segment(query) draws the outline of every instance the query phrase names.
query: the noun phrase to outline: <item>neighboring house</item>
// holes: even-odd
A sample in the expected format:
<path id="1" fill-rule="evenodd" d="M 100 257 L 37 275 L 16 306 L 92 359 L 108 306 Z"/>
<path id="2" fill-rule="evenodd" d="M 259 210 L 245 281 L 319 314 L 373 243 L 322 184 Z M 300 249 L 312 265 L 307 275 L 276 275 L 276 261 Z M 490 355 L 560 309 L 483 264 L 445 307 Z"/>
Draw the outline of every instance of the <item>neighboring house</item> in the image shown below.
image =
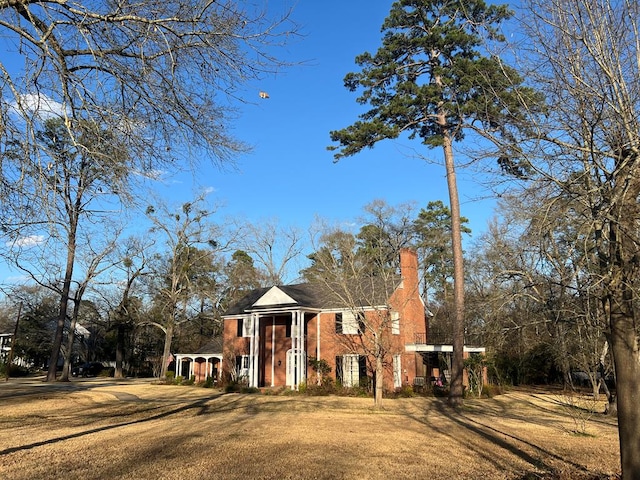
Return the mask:
<path id="1" fill-rule="evenodd" d="M 296 389 L 302 382 L 315 383 L 317 375 L 309 366 L 309 359 L 325 360 L 331 368 L 330 375 L 344 386 L 356 386 L 366 377 L 373 378 L 375 359 L 358 344 L 367 333 L 362 334 L 363 325 L 382 312 L 386 312 L 385 335 L 386 362 L 384 388 L 389 391 L 406 385 L 423 385 L 433 377 L 444 375 L 442 357 L 452 350 L 448 345 L 427 345 L 427 323 L 424 303 L 420 295 L 417 253 L 404 248 L 400 253 L 400 273 L 388 298 L 376 298 L 368 304 L 349 305 L 325 287 L 308 283 L 258 289 L 249 293 L 224 314 L 223 351 L 223 371 L 232 378 L 245 380 L 251 387 L 270 387 L 287 386 Z M 474 349 L 481 353 L 485 349 Z"/>
<path id="2" fill-rule="evenodd" d="M 216 382 L 220 380 L 222 372 L 221 366 L 223 357 L 223 349 L 222 338 L 217 337 L 197 350 L 195 353 L 191 353 L 175 354 L 175 360 L 176 376 L 182 376 L 189 379 L 193 376 L 196 383 L 205 381 L 210 377 Z"/>
<path id="3" fill-rule="evenodd" d="M 7 362 L 11 348 L 11 343 L 13 335 L 12 333 L 0 333 L 0 362 Z"/>

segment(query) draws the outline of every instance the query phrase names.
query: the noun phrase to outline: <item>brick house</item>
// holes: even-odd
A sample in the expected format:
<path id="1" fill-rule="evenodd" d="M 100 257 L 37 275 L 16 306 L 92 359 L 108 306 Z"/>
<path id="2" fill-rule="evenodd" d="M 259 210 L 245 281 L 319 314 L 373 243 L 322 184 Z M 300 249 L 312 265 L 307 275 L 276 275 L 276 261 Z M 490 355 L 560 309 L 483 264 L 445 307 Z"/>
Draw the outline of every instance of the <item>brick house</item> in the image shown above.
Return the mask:
<path id="1" fill-rule="evenodd" d="M 413 250 L 403 249 L 400 253 L 400 271 L 389 294 L 356 305 L 345 302 L 344 297 L 327 292 L 326 288 L 309 283 L 261 288 L 249 293 L 223 315 L 223 372 L 232 378 L 243 378 L 252 387 L 270 387 L 287 386 L 296 389 L 301 382 L 313 383 L 318 376 L 310 367 L 310 359 L 325 360 L 331 368 L 330 376 L 347 386 L 354 386 L 373 376 L 375 360 L 366 344 L 367 331 L 377 328 L 377 338 L 384 338 L 385 358 L 384 389 L 389 390 L 406 385 L 422 385 L 434 376 L 440 376 L 443 363 L 434 364 L 435 355 L 450 355 L 448 346 L 427 345 L 427 323 L 425 304 L 419 292 L 418 256 Z M 466 355 L 475 350 L 465 348 Z"/>

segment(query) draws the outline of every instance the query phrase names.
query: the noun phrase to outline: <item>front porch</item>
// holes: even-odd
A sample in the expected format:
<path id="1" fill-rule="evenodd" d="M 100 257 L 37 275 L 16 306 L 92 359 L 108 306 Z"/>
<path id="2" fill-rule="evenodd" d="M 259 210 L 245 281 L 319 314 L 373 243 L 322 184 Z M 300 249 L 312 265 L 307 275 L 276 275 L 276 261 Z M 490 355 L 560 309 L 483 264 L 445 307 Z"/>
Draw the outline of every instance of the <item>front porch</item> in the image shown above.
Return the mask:
<path id="1" fill-rule="evenodd" d="M 236 356 L 236 371 L 238 378 L 244 378 L 249 386 L 258 388 L 286 386 L 295 389 L 306 380 L 307 368 L 307 326 L 309 321 L 315 317 L 315 313 L 297 309 L 288 311 L 279 310 L 252 313 L 249 318 L 244 319 L 249 322 L 247 335 L 249 339 L 249 355 Z"/>
<path id="2" fill-rule="evenodd" d="M 414 386 L 424 387 L 427 386 L 440 386 L 447 384 L 451 381 L 451 368 L 453 356 L 453 345 L 449 343 L 437 343 L 437 339 L 428 341 L 426 333 L 417 333 L 414 337 L 414 342 L 405 346 L 406 352 L 414 352 L 422 357 L 424 366 L 424 375 L 415 377 L 414 382 Z M 463 355 L 465 359 L 472 355 L 484 355 L 487 350 L 483 347 L 479 347 L 464 345 Z M 464 372 L 464 383 L 467 384 L 466 372 Z"/>

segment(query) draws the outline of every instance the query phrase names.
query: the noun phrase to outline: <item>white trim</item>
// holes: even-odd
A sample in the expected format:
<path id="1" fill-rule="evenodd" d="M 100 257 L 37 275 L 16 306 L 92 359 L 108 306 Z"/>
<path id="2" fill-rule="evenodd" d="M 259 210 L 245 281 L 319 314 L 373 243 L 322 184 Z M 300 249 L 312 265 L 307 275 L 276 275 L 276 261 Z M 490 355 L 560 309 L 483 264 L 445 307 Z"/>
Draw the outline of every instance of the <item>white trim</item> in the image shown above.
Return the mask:
<path id="1" fill-rule="evenodd" d="M 398 388 L 402 387 L 402 374 L 401 355 L 397 354 L 393 356 L 393 370 L 394 388 Z"/>
<path id="2" fill-rule="evenodd" d="M 437 345 L 415 344 L 405 344 L 405 352 L 453 352 L 453 345 Z M 486 353 L 486 347 L 480 347 L 464 346 L 464 353 Z"/>
<path id="3" fill-rule="evenodd" d="M 271 387 L 275 387 L 275 364 L 274 366 L 275 360 L 275 316 L 272 316 L 272 327 L 271 350 Z"/>
<path id="4" fill-rule="evenodd" d="M 252 307 L 270 306 L 288 304 L 293 304 L 297 303 L 295 300 L 276 286 L 273 286 L 255 302 L 253 303 Z"/>
<path id="5" fill-rule="evenodd" d="M 391 333 L 394 335 L 399 335 L 400 333 L 400 313 L 392 310 L 390 314 L 391 318 Z"/>

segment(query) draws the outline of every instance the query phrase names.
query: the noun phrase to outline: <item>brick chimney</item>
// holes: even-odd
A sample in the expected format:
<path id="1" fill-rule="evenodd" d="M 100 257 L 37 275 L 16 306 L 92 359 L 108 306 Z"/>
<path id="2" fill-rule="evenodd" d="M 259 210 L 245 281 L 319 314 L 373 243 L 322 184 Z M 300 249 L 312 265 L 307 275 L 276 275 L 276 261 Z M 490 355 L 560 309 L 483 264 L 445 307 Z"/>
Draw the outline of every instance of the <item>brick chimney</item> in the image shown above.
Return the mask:
<path id="1" fill-rule="evenodd" d="M 400 251 L 400 272 L 402 277 L 404 289 L 411 295 L 419 292 L 418 263 L 418 258 L 417 253 L 415 250 L 407 248 L 402 248 Z"/>

